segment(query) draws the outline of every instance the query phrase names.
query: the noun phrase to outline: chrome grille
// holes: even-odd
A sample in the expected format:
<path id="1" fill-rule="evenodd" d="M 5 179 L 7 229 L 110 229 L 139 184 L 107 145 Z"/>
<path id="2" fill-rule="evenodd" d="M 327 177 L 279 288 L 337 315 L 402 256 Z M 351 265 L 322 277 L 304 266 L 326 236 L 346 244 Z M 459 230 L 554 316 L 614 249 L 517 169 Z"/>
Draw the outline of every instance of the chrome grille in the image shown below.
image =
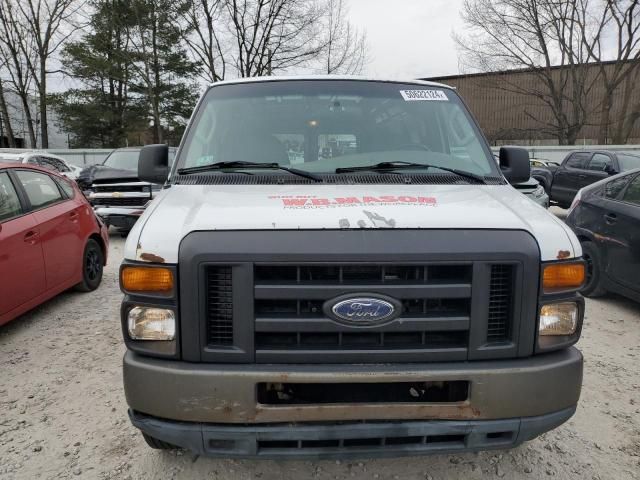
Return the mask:
<path id="1" fill-rule="evenodd" d="M 91 203 L 95 206 L 128 207 L 144 207 L 151 197 L 102 197 L 100 198 L 92 198 Z"/>

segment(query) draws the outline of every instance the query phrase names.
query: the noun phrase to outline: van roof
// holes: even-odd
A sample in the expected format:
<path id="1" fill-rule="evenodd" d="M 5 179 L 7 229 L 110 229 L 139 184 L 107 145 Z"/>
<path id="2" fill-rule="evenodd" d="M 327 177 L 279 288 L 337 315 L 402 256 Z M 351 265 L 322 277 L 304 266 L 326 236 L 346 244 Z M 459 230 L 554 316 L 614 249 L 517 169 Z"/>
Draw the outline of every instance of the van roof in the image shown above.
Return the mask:
<path id="1" fill-rule="evenodd" d="M 412 84 L 420 86 L 429 86 L 433 87 L 446 88 L 454 90 L 455 88 L 448 85 L 435 82 L 412 79 L 385 79 L 369 77 L 348 75 L 302 75 L 298 76 L 272 76 L 250 77 L 224 80 L 210 84 L 210 86 L 217 86 L 231 84 L 281 81 L 312 80 L 343 80 L 356 81 L 393 83 Z"/>

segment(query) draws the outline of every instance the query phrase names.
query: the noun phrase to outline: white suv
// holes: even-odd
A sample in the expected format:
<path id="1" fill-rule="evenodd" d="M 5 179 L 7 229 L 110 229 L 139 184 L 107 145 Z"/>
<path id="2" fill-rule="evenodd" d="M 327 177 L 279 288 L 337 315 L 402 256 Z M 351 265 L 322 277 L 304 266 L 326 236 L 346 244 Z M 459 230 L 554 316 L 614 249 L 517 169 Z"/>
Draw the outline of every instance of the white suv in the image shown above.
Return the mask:
<path id="1" fill-rule="evenodd" d="M 64 159 L 54 154 L 44 151 L 35 150 L 23 151 L 18 151 L 11 149 L 0 150 L 0 160 L 7 162 L 17 162 L 27 164 L 33 164 L 54 170 L 71 179 L 76 180 L 82 168 L 69 163 Z"/>

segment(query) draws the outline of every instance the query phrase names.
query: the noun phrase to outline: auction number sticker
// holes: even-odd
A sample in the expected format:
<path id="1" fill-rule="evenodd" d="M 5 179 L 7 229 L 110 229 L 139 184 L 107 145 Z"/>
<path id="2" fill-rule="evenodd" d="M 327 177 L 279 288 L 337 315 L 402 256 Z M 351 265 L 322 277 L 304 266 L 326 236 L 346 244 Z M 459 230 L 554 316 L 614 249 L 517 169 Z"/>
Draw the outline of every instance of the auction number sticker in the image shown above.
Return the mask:
<path id="1" fill-rule="evenodd" d="M 448 101 L 448 98 L 443 90 L 435 90 L 431 89 L 427 90 L 419 90 L 400 90 L 400 94 L 401 94 L 405 101 Z"/>

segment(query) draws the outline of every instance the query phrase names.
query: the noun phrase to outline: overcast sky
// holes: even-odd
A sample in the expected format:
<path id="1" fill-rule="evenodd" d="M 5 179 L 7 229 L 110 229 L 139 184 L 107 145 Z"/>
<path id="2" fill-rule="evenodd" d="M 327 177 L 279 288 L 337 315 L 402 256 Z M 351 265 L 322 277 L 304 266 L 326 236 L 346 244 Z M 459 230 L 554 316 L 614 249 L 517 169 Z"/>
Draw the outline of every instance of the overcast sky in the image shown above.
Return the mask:
<path id="1" fill-rule="evenodd" d="M 463 0 L 348 0 L 349 10 L 349 19 L 353 25 L 367 33 L 369 62 L 365 67 L 363 74 L 381 78 L 422 78 L 455 74 L 459 73 L 457 53 L 452 37 L 453 31 L 460 31 L 463 25 L 459 13 Z M 53 91 L 61 91 L 74 86 L 73 81 L 61 75 L 51 75 L 49 88 Z"/>
<path id="2" fill-rule="evenodd" d="M 452 37 L 452 31 L 460 31 L 462 24 L 459 13 L 463 0 L 350 0 L 350 20 L 355 26 L 366 30 L 369 46 L 370 61 L 364 73 L 374 76 L 393 78 L 414 78 L 439 76 L 459 73 L 456 49 Z"/>

